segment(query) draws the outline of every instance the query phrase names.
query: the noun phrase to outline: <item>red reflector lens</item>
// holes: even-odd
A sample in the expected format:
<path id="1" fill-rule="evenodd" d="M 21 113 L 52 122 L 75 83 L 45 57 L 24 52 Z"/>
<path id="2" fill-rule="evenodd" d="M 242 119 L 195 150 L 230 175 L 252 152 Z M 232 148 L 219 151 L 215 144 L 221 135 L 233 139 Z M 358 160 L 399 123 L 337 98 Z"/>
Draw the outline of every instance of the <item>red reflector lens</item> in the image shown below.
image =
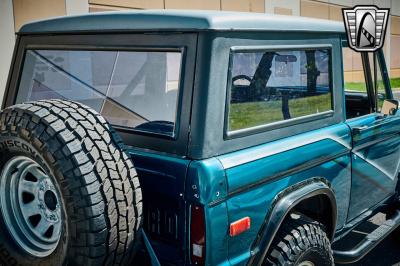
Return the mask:
<path id="1" fill-rule="evenodd" d="M 205 261 L 205 222 L 204 211 L 203 207 L 192 205 L 191 208 L 191 223 L 190 227 L 191 231 L 190 240 L 191 260 L 192 264 L 200 265 L 204 265 Z"/>
<path id="2" fill-rule="evenodd" d="M 241 219 L 234 222 L 230 224 L 230 236 L 232 237 L 241 234 L 241 233 L 250 229 L 251 223 L 250 217 L 245 217 Z"/>

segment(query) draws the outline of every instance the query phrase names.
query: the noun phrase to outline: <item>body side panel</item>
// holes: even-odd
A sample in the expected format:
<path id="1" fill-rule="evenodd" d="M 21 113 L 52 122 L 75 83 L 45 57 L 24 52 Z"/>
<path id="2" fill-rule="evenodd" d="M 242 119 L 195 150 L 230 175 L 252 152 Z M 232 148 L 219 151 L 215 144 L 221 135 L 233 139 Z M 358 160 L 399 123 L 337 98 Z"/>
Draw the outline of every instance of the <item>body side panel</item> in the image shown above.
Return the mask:
<path id="1" fill-rule="evenodd" d="M 262 225 L 271 209 L 272 204 L 276 196 L 282 191 L 291 186 L 303 181 L 314 178 L 321 178 L 330 184 L 335 194 L 338 212 L 337 227 L 339 229 L 344 226 L 347 216 L 348 204 L 350 200 L 351 170 L 351 160 L 350 156 L 351 142 L 350 130 L 346 124 L 343 123 L 318 130 L 251 148 L 218 157 L 224 166 L 228 166 L 226 171 L 228 186 L 228 195 L 227 204 L 229 215 L 229 224 L 248 215 L 251 219 L 251 229 L 237 236 L 229 239 L 229 257 L 231 265 L 244 265 L 250 257 L 252 245 L 258 234 Z M 252 162 L 251 159 L 253 154 L 259 154 L 258 158 Z M 246 158 L 249 154 L 248 161 L 238 158 Z"/>
<path id="2" fill-rule="evenodd" d="M 206 227 L 206 253 L 207 265 L 229 265 L 227 260 L 228 256 L 228 249 L 229 231 L 227 204 L 226 200 L 227 196 L 227 188 L 226 175 L 223 167 L 219 160 L 214 158 L 204 160 L 191 162 L 188 171 L 186 186 L 186 197 L 188 204 L 194 204 L 203 206 L 204 208 Z"/>
<path id="3" fill-rule="evenodd" d="M 399 169 L 400 147 L 400 115 L 384 117 L 374 114 L 351 120 L 348 123 L 351 128 L 364 127 L 361 131 L 353 130 L 352 172 L 352 184 L 351 199 L 348 219 L 349 221 L 355 218 L 383 200 L 394 194 L 398 178 Z"/>

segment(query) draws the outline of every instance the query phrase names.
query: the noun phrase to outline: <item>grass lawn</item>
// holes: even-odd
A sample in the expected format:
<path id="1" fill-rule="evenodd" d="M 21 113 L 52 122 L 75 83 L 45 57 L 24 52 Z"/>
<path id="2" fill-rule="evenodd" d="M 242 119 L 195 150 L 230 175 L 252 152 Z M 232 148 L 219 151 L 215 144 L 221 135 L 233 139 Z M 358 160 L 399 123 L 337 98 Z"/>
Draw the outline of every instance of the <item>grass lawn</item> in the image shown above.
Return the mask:
<path id="1" fill-rule="evenodd" d="M 345 85 L 344 83 L 345 90 L 357 91 L 364 92 L 366 91 L 366 85 L 365 83 L 357 82 L 345 82 Z"/>
<path id="2" fill-rule="evenodd" d="M 365 83 L 359 82 L 346 82 L 345 85 L 345 89 L 347 90 L 362 91 L 362 92 L 366 91 Z M 394 78 L 390 79 L 391 86 L 393 91 L 400 91 L 400 78 Z"/>
<path id="3" fill-rule="evenodd" d="M 390 79 L 391 86 L 393 90 L 400 90 L 400 78 L 394 78 Z"/>
<path id="4" fill-rule="evenodd" d="M 261 102 L 238 103 L 231 104 L 229 116 L 229 129 L 230 131 L 262 125 L 283 120 L 282 105 L 280 101 L 259 101 Z M 293 118 L 325 111 L 331 110 L 331 94 L 327 94 L 323 95 L 289 100 L 289 111 L 292 119 Z M 362 91 L 366 91 L 364 83 L 345 83 L 346 90 Z M 394 78 L 390 80 L 393 91 L 400 91 L 400 78 Z"/>
<path id="5" fill-rule="evenodd" d="M 230 131 L 262 125 L 283 120 L 282 107 L 281 101 L 265 101 L 261 102 L 235 103 L 230 105 L 229 124 L 229 129 Z M 331 94 L 327 94 L 323 95 L 289 100 L 289 110 L 292 118 L 293 118 L 325 111 L 331 110 Z"/>

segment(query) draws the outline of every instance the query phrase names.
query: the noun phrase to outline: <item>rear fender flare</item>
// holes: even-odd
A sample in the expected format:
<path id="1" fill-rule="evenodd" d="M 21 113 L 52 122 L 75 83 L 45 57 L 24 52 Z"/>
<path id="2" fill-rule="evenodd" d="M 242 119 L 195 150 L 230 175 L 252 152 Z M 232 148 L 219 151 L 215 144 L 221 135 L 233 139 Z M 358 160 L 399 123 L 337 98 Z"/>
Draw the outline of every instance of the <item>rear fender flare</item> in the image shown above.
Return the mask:
<path id="1" fill-rule="evenodd" d="M 254 243 L 253 243 L 251 251 L 251 256 L 247 265 L 261 265 L 275 236 L 286 217 L 296 206 L 304 200 L 321 195 L 327 196 L 330 202 L 332 210 L 332 228 L 331 232 L 328 232 L 328 237 L 333 240 L 337 218 L 337 207 L 334 193 L 330 186 L 329 182 L 323 178 L 313 178 L 299 183 L 287 188 L 279 193 L 275 198 Z"/>

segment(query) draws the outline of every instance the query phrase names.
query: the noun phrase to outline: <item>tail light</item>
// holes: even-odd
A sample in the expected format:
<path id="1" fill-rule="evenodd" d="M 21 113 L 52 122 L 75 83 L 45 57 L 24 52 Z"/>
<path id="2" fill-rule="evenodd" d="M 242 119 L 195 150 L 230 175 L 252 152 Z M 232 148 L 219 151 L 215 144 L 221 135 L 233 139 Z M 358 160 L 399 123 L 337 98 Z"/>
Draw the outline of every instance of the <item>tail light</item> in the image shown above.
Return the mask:
<path id="1" fill-rule="evenodd" d="M 204 208 L 196 205 L 192 205 L 191 210 L 190 241 L 191 263 L 197 265 L 205 265 L 205 257 L 206 253 L 205 244 L 206 236 Z"/>

